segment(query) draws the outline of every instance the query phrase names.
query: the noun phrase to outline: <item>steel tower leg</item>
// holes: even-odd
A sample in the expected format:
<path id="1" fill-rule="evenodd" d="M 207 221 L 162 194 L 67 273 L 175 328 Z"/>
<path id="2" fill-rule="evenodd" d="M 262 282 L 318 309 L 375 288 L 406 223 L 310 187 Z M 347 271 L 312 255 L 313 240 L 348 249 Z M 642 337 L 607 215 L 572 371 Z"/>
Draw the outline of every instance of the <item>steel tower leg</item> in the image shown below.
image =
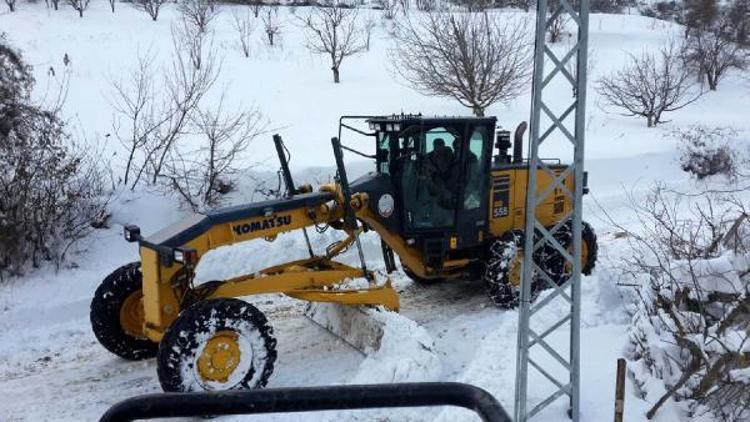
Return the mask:
<path id="1" fill-rule="evenodd" d="M 550 11 L 548 0 L 538 0 L 537 9 L 529 150 L 529 168 L 526 207 L 524 259 L 519 316 L 515 406 L 515 421 L 525 422 L 561 397 L 569 398 L 569 417 L 578 422 L 580 415 L 580 303 L 582 203 L 585 125 L 589 0 L 578 0 L 577 10 L 570 0 L 559 0 L 559 8 Z M 553 227 L 545 227 L 536 217 L 537 207 L 551 195 L 566 195 L 572 200 L 573 208 L 563 221 Z M 543 248 L 557 250 L 572 267 L 572 276 L 559 287 L 540 266 L 538 251 Z M 572 144 L 572 156 L 560 158 L 571 163 L 564 171 L 554 171 L 540 158 L 544 141 L 549 139 L 556 135 Z M 559 57 L 547 46 L 547 30 L 558 16 L 569 17 L 567 29 L 575 30 L 576 42 Z M 559 79 L 569 82 L 575 94 L 571 104 L 558 115 L 544 102 L 550 100 L 550 83 Z M 535 403 L 529 403 L 528 378 L 530 365 L 553 387 L 553 392 Z M 534 323 L 539 312 L 563 299 L 568 311 L 555 323 L 539 329 Z M 553 236 L 566 224 L 572 224 L 573 248 L 572 254 Z M 554 347 L 547 339 L 552 334 L 568 331 L 569 347 Z M 538 173 L 546 173 L 552 177 L 553 185 L 542 192 L 537 191 Z M 532 291 L 536 286 L 550 288 L 549 294 L 535 303 L 531 303 Z M 565 180 L 572 173 L 575 186 L 566 185 Z M 567 66 L 574 62 L 575 74 L 571 74 Z M 549 370 L 550 362 L 560 367 L 555 371 Z M 574 113 L 573 128 L 567 118 Z M 543 126 L 542 116 L 550 123 Z M 551 68 L 545 73 L 545 61 Z M 560 376 L 561 371 L 567 374 L 564 378 Z M 536 353 L 532 359 L 531 350 Z"/>

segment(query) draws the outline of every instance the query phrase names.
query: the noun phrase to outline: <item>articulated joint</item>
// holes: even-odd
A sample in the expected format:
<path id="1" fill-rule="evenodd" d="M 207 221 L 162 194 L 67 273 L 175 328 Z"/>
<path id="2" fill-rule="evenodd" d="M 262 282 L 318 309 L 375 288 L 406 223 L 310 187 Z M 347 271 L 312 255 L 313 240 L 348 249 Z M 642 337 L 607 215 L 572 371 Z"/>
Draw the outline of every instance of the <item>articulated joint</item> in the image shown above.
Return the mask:
<path id="1" fill-rule="evenodd" d="M 369 196 L 365 193 L 354 193 L 350 201 L 350 205 L 355 213 L 363 209 L 367 208 L 369 200 Z"/>

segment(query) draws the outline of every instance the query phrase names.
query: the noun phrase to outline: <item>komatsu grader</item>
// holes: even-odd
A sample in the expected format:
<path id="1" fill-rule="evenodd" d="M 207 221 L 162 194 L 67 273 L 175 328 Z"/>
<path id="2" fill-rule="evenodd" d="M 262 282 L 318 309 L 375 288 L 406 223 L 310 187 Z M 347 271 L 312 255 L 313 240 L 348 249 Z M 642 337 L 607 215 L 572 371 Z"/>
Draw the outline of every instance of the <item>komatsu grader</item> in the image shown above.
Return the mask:
<path id="1" fill-rule="evenodd" d="M 360 234 L 372 230 L 380 236 L 386 274 L 396 270 L 396 254 L 405 273 L 417 283 L 449 282 L 455 279 L 481 279 L 486 285 L 491 301 L 506 309 L 518 305 L 523 258 L 524 221 L 529 165 L 521 156 L 525 122 L 516 129 L 513 144 L 510 131 L 496 131 L 496 119 L 468 117 L 434 118 L 404 114 L 378 117 L 347 116 L 340 119 L 338 137 L 331 139 L 338 171 L 333 182 L 314 190 L 308 185 L 294 186 L 282 138 L 273 136 L 287 192 L 280 198 L 196 214 L 145 238 L 136 225 L 125 226 L 125 239 L 139 244 L 140 261 L 125 265 L 106 277 L 96 291 L 90 309 L 94 334 L 105 348 L 124 359 L 136 360 L 157 357 L 159 379 L 164 391 L 195 391 L 258 388 L 267 385 L 276 357 L 274 333 L 263 313 L 238 297 L 275 292 L 310 302 L 331 302 L 354 306 L 380 306 L 397 312 L 400 299 L 386 275 L 368 270 L 360 243 Z M 255 239 L 272 240 L 283 233 L 303 229 L 311 257 L 267 268 L 240 277 L 194 285 L 194 271 L 201 257 L 214 248 Z M 538 217 L 546 226 L 557 226 L 556 235 L 572 249 L 570 214 L 573 179 L 571 175 L 538 210 Z M 342 129 L 374 138 L 376 170 L 349 183 L 343 159 L 343 150 L 359 152 L 341 143 Z M 548 279 L 563 283 L 572 271 L 557 251 L 542 248 L 536 252 Z M 343 233 L 346 238 L 315 254 L 305 228 L 326 225 Z M 582 272 L 589 275 L 596 261 L 597 241 L 589 224 L 583 224 Z M 556 161 L 550 171 L 538 170 L 538 192 L 544 192 L 567 167 Z M 333 259 L 354 244 L 359 252 L 360 267 L 342 264 Z M 533 295 L 539 292 L 546 283 L 532 283 Z M 350 283 L 351 279 L 364 279 L 368 283 Z"/>

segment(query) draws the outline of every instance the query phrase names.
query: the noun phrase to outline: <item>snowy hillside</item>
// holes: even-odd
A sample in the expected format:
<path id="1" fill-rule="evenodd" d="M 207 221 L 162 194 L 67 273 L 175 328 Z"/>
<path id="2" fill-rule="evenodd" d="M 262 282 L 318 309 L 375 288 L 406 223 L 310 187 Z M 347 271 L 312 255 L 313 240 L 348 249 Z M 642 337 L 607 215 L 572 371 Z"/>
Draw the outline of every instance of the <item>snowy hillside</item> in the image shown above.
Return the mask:
<path id="1" fill-rule="evenodd" d="M 112 207 L 112 226 L 85 239 L 69 264 L 58 272 L 46 266 L 0 287 L 0 421 L 94 420 L 113 403 L 133 395 L 160 391 L 154 361 L 126 362 L 111 355 L 98 344 L 89 325 L 89 303 L 99 281 L 116 267 L 138 259 L 137 248 L 121 239 L 122 224 L 137 223 L 147 235 L 185 215 L 176 198 L 141 189 L 117 191 Z M 596 228 L 600 243 L 600 258 L 594 274 L 583 279 L 582 346 L 582 420 L 592 422 L 612 419 L 616 360 L 626 353 L 628 321 L 617 265 L 627 251 L 607 219 L 637 230 L 639 222 L 630 217 L 628 203 L 656 180 L 689 191 L 696 184 L 680 169 L 675 141 L 666 135 L 674 128 L 696 123 L 732 127 L 750 134 L 750 82 L 730 73 L 717 92 L 711 92 L 692 104 L 665 117 L 671 122 L 648 129 L 643 120 L 606 112 L 595 90 L 589 88 L 586 155 L 591 193 L 585 199 L 584 218 Z M 245 58 L 236 43 L 231 21 L 233 6 L 223 6 L 218 19 L 212 23 L 213 47 L 221 61 L 222 74 L 216 85 L 226 89 L 228 104 L 259 107 L 273 131 L 281 134 L 292 154 L 292 166 L 298 183 L 328 180 L 334 162 L 329 141 L 342 114 L 424 113 L 430 115 L 465 115 L 470 112 L 452 100 L 421 95 L 398 82 L 390 68 L 387 52 L 391 44 L 385 24 L 376 26 L 370 51 L 346 59 L 341 67 L 341 84 L 332 84 L 328 63 L 307 51 L 290 9 L 280 8 L 285 23 L 279 46 L 270 47 L 263 43 L 261 26 L 256 27 L 250 58 Z M 161 64 L 171 48 L 170 25 L 177 13 L 168 5 L 157 22 L 121 2 L 113 15 L 106 1 L 93 1 L 82 19 L 65 5 L 59 12 L 46 8 L 43 2 L 20 4 L 17 12 L 0 14 L 0 30 L 34 68 L 38 100 L 44 101 L 60 78 L 70 77 L 70 86 L 63 112 L 73 133 L 88 141 L 119 176 L 124 166 L 124 149 L 114 138 L 110 82 L 126 75 L 140 53 L 151 55 Z M 468 382 L 489 390 L 509 411 L 513 408 L 517 311 L 500 311 L 489 303 L 481 283 L 465 281 L 427 286 L 416 285 L 400 271 L 391 277 L 402 298 L 402 314 L 425 328 L 434 341 L 442 369 L 428 375 L 436 379 Z M 383 381 L 375 370 L 369 379 L 363 355 L 303 317 L 303 302 L 277 295 L 250 298 L 266 313 L 278 339 L 279 356 L 269 387 L 301 386 Z M 591 82 L 625 62 L 627 54 L 655 48 L 679 28 L 641 16 L 591 15 Z M 211 252 L 198 266 L 198 281 L 204 282 L 243 274 L 307 254 L 300 233 L 282 235 L 272 243 L 257 241 Z M 508 105 L 494 105 L 486 111 L 508 129 L 529 118 L 529 90 Z M 262 172 L 276 171 L 275 154 L 269 133 L 255 140 L 242 164 Z M 453 409 L 401 411 L 390 420 L 472 420 L 471 413 Z M 313 415 L 278 415 L 272 420 L 367 420 L 387 417 L 384 413 L 330 412 Z M 659 389 L 643 400 L 628 381 L 625 413 L 627 421 L 643 421 Z M 383 268 L 379 239 L 371 232 L 364 237 L 365 253 L 372 268 Z M 688 419 L 672 402 L 654 418 L 662 422 Z M 561 400 L 538 420 L 568 420 Z M 363 173 L 372 165 L 350 155 L 346 158 L 354 173 Z M 234 204 L 249 200 L 250 181 L 231 197 Z M 329 232 L 314 238 L 314 246 L 321 251 L 336 236 Z M 553 104 L 570 102 L 571 90 L 561 85 Z M 563 309 L 546 309 L 544 319 L 552 323 L 562 316 Z M 529 381 L 531 400 L 546 396 Z M 380 20 L 378 11 L 362 11 Z M 355 263 L 352 250 L 343 259 Z M 374 145 L 361 145 L 361 149 L 372 152 Z M 66 54 L 71 64 L 62 64 Z"/>

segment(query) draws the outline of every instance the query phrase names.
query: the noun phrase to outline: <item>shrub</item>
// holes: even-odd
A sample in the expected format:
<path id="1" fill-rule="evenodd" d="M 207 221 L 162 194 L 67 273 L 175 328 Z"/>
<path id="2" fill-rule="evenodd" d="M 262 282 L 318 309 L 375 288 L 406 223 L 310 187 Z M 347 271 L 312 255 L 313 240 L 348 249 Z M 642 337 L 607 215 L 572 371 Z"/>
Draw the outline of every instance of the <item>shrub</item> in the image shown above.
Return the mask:
<path id="1" fill-rule="evenodd" d="M 680 165 L 683 171 L 687 172 L 701 180 L 707 177 L 720 174 L 733 179 L 737 174 L 735 158 L 736 152 L 728 144 L 728 140 L 736 137 L 736 131 L 726 128 L 708 128 L 704 126 L 696 125 L 684 130 L 679 130 L 673 135 L 680 141 Z"/>
<path id="2" fill-rule="evenodd" d="M 24 63 L 20 54 L 9 46 L 0 38 L 0 254 L 0 280 L 6 276 L 20 274 L 29 263 L 36 267 L 46 260 L 61 264 L 71 246 L 90 232 L 94 227 L 107 224 L 106 200 L 102 199 L 103 185 L 101 175 L 95 167 L 89 167 L 85 155 L 71 147 L 62 121 L 55 111 L 47 110 L 31 102 L 30 93 L 34 83 L 30 67 Z"/>
<path id="3" fill-rule="evenodd" d="M 706 192 L 689 195 L 657 186 L 646 199 L 633 202 L 633 209 L 640 228 L 638 233 L 630 232 L 628 237 L 632 254 L 623 261 L 627 282 L 636 287 L 638 299 L 634 304 L 629 336 L 631 365 L 633 380 L 643 396 L 655 394 L 660 396 L 645 415 L 651 420 L 665 402 L 671 398 L 685 406 L 690 414 L 713 413 L 719 421 L 746 421 L 750 416 L 750 361 L 746 345 L 750 339 L 746 324 L 750 316 L 750 289 L 747 226 L 747 211 L 737 196 Z M 663 382 L 664 389 L 657 387 L 656 379 Z"/>

